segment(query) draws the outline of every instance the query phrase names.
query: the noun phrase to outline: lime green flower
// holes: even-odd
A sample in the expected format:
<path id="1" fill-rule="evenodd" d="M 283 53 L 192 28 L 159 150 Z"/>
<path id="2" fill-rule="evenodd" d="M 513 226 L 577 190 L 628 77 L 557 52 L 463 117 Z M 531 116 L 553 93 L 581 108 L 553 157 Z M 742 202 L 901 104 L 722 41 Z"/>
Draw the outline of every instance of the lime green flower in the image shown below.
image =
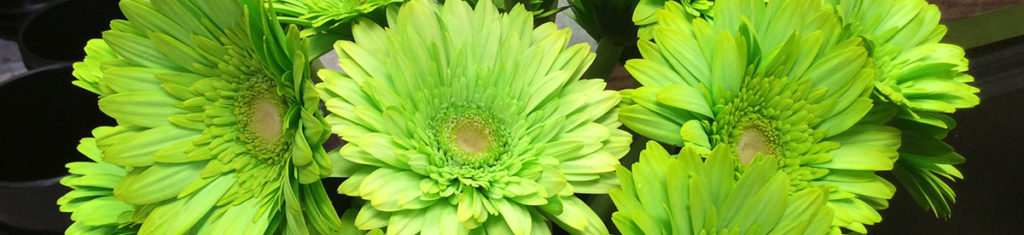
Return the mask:
<path id="1" fill-rule="evenodd" d="M 932 209 L 938 217 L 948 218 L 950 207 L 948 203 L 954 201 L 955 194 L 943 179 L 954 180 L 963 177 L 953 165 L 961 163 L 965 160 L 950 147 L 941 141 L 947 131 L 955 126 L 955 122 L 945 114 L 952 113 L 957 109 L 973 107 L 979 103 L 978 89 L 968 84 L 974 78 L 964 72 L 968 69 L 968 62 L 964 57 L 964 50 L 958 46 L 939 42 L 946 33 L 946 26 L 939 25 L 940 13 L 937 7 L 923 0 L 831 0 L 837 6 L 847 28 L 846 37 L 863 37 L 872 43 L 871 54 L 878 72 L 875 77 L 875 99 L 881 103 L 899 107 L 893 108 L 897 119 L 892 124 L 904 132 L 904 144 L 900 150 L 900 159 L 896 164 L 895 175 L 922 207 Z"/>
<path id="2" fill-rule="evenodd" d="M 96 141 L 103 162 L 123 167 L 128 171 L 112 190 L 115 198 L 137 207 L 135 218 L 142 218 L 140 233 L 307 233 L 332 233 L 341 226 L 319 179 L 331 173 L 332 165 L 321 145 L 329 134 L 326 122 L 318 113 L 318 99 L 311 83 L 305 46 L 294 26 L 285 33 L 263 2 L 224 0 L 201 1 L 171 0 L 124 0 L 120 5 L 127 19 L 111 21 L 111 30 L 103 33 L 103 39 L 89 42 L 87 59 L 76 66 L 77 85 L 100 94 L 99 108 L 118 122 L 119 126 L 98 128 Z"/>
<path id="3" fill-rule="evenodd" d="M 714 0 L 640 0 L 633 13 L 632 20 L 636 25 L 640 27 L 638 31 L 638 37 L 642 40 L 649 40 L 653 39 L 653 29 L 659 23 L 655 16 L 657 11 L 664 8 L 666 2 L 675 2 L 681 4 L 685 13 L 686 20 L 691 20 L 695 18 L 704 18 L 710 21 L 714 16 L 713 8 L 715 3 Z"/>
<path id="4" fill-rule="evenodd" d="M 105 162 L 100 158 L 101 152 L 96 146 L 95 138 L 83 138 L 78 147 L 78 151 L 93 161 L 87 162 L 76 162 L 68 163 L 67 167 L 72 175 L 62 178 L 60 183 L 73 189 L 56 201 L 60 206 L 60 211 L 72 213 L 71 219 L 76 222 L 66 229 L 66 234 L 134 234 L 138 229 L 139 221 L 133 220 L 137 206 L 125 203 L 116 198 L 113 193 L 114 188 L 128 172 L 124 167 Z M 95 131 L 105 131 L 101 127 Z"/>
<path id="5" fill-rule="evenodd" d="M 619 158 L 627 152 L 631 136 L 619 128 L 615 107 L 621 97 L 614 91 L 603 91 L 604 83 L 599 80 L 577 80 L 594 58 L 586 43 L 566 48 L 571 32 L 548 22 L 534 29 L 532 14 L 520 6 L 503 15 L 487 0 L 473 8 L 463 1 L 446 1 L 443 6 L 428 0 L 419 0 L 404 4 L 390 19 L 390 28 L 383 28 L 368 20 L 358 20 L 353 27 L 355 42 L 339 41 L 336 46 L 344 73 L 321 69 L 318 90 L 332 114 L 327 117 L 332 129 L 348 142 L 338 153 L 339 175 L 349 177 L 339 188 L 340 193 L 367 200 L 354 221 L 363 230 L 385 228 L 389 234 L 460 234 L 486 232 L 492 234 L 549 234 L 548 218 L 567 231 L 589 234 L 607 234 L 606 227 L 589 207 L 573 193 L 603 194 L 617 185 L 614 170 Z"/>
<path id="6" fill-rule="evenodd" d="M 716 146 L 724 145 L 736 150 L 740 163 L 749 164 L 758 156 L 776 159 L 780 170 L 788 173 L 791 192 L 798 192 L 806 188 L 823 186 L 829 188 L 828 204 L 835 212 L 833 224 L 856 232 L 866 232 L 864 225 L 877 223 L 882 219 L 875 209 L 885 208 L 895 189 L 889 182 L 873 173 L 892 169 L 900 142 L 900 131 L 880 124 L 858 123 L 873 106 L 869 97 L 873 75 L 872 66 L 860 39 L 838 40 L 841 28 L 837 17 L 817 0 L 770 1 L 768 5 L 758 0 L 716 0 L 714 23 L 700 18 L 690 20 L 687 11 L 679 3 L 667 2 L 665 10 L 657 12 L 658 26 L 653 30 L 654 42 L 640 41 L 639 46 L 643 59 L 627 61 L 626 68 L 643 86 L 637 89 L 623 91 L 623 107 L 620 113 L 621 122 L 636 132 L 658 141 L 677 146 L 687 146 L 701 152 L 708 152 Z"/>
<path id="7" fill-rule="evenodd" d="M 646 149 L 640 153 L 640 161 L 632 166 L 632 172 L 619 165 L 617 170 L 622 188 L 613 190 L 609 193 L 619 210 L 612 215 L 612 220 L 623 235 L 662 234 L 739 234 L 758 235 L 762 234 L 819 235 L 829 232 L 833 214 L 832 209 L 826 206 L 827 189 L 817 187 L 811 187 L 793 194 L 788 191 L 789 180 L 786 174 L 779 172 L 777 162 L 761 158 L 757 159 L 737 178 L 735 173 L 736 153 L 725 147 L 716 147 L 704 162 L 700 153 L 692 147 L 685 147 L 674 159 L 660 144 L 649 142 Z"/>
<path id="8" fill-rule="evenodd" d="M 958 46 L 939 42 L 947 31 L 945 26 L 939 25 L 940 13 L 935 5 L 931 5 L 924 0 L 866 0 L 862 1 L 844 0 L 834 0 L 844 21 L 847 37 L 864 37 L 872 43 L 871 54 L 876 63 L 877 72 L 875 82 L 877 99 L 900 106 L 901 110 L 898 117 L 945 128 L 946 124 L 940 113 L 953 113 L 956 109 L 973 107 L 979 103 L 978 89 L 966 84 L 973 81 L 973 77 L 965 73 L 968 67 L 968 62 L 964 57 L 964 49 Z"/>

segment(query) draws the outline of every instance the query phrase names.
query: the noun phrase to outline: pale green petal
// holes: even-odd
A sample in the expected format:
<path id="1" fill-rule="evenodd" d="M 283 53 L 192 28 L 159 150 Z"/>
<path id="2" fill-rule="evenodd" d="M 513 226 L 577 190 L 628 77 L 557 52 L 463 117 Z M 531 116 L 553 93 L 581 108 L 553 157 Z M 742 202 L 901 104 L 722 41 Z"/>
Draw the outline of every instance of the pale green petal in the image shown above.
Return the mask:
<path id="1" fill-rule="evenodd" d="M 174 164 L 157 164 L 146 169 L 140 172 L 133 172 L 127 175 L 114 189 L 114 195 L 126 202 L 139 205 L 155 203 L 175 197 L 190 183 L 198 177 L 205 163 L 203 162 L 192 162 L 194 163 Z"/>
<path id="2" fill-rule="evenodd" d="M 201 219 L 214 205 L 219 199 L 221 195 L 225 193 L 236 180 L 233 176 L 229 175 L 219 177 L 201 190 L 180 200 L 176 200 L 162 205 L 153 210 L 140 229 L 140 233 L 147 234 L 180 234 L 185 232 Z"/>
<path id="3" fill-rule="evenodd" d="M 734 152 L 724 147 L 716 147 L 708 157 L 689 147 L 685 147 L 676 157 L 669 156 L 661 146 L 652 142 L 641 154 L 640 161 L 633 165 L 633 170 L 619 169 L 620 174 L 633 175 L 632 179 L 624 178 L 622 191 L 613 191 L 611 195 L 618 210 L 611 217 L 618 230 L 624 234 L 713 234 L 718 233 L 743 234 L 820 234 L 832 227 L 832 209 L 826 206 L 825 192 L 822 188 L 812 187 L 793 194 L 788 193 L 787 174 L 779 172 L 775 161 L 759 158 L 736 178 L 735 169 L 739 164 Z M 663 195 L 663 197 L 652 197 L 643 195 Z M 706 156 L 707 161 L 702 161 L 702 156 Z"/>
<path id="4" fill-rule="evenodd" d="M 147 127 L 155 127 L 169 125 L 168 116 L 183 112 L 171 106 L 179 101 L 171 97 L 161 94 L 162 92 L 143 91 L 139 92 L 130 92 L 114 94 L 100 99 L 99 104 L 100 110 L 119 121 L 119 123 Z"/>

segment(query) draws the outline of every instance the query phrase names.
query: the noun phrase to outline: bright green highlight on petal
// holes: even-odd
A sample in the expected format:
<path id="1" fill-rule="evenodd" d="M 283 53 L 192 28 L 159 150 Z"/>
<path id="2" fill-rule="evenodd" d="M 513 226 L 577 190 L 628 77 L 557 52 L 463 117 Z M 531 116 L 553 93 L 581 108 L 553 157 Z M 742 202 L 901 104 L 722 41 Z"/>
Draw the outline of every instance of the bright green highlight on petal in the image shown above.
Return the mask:
<path id="1" fill-rule="evenodd" d="M 684 147 L 677 156 L 672 156 L 659 144 L 650 141 L 641 153 L 639 162 L 632 165 L 632 171 L 620 166 L 617 170 L 622 186 L 609 193 L 618 210 L 612 214 L 612 221 L 623 235 L 662 234 L 751 234 L 821 235 L 829 232 L 833 214 L 832 209 L 826 205 L 828 190 L 824 187 L 811 187 L 795 193 L 789 193 L 787 174 L 780 172 L 774 160 L 758 158 L 737 177 L 734 167 L 739 164 L 734 151 L 724 147 L 718 147 L 706 155 L 691 147 Z"/>
<path id="2" fill-rule="evenodd" d="M 615 91 L 604 91 L 604 81 L 578 79 L 595 57 L 586 44 L 569 46 L 570 31 L 549 23 L 534 27 L 534 14 L 519 6 L 504 14 L 488 1 L 481 1 L 474 9 L 462 1 L 446 1 L 443 5 L 428 0 L 418 0 L 405 4 L 389 14 L 387 29 L 367 19 L 355 20 L 353 27 L 354 41 L 339 41 L 335 45 L 343 72 L 322 70 L 318 74 L 325 81 L 316 86 L 331 114 L 326 118 L 333 131 L 349 142 L 337 152 L 336 162 L 352 167 L 336 168 L 336 175 L 348 177 L 338 189 L 339 193 L 367 200 L 353 221 L 360 230 L 383 229 L 389 234 L 550 234 L 552 223 L 573 234 L 608 234 L 607 228 L 590 208 L 575 193 L 603 194 L 618 184 L 614 169 L 627 151 L 632 136 L 621 129 L 616 117 L 620 97 Z"/>

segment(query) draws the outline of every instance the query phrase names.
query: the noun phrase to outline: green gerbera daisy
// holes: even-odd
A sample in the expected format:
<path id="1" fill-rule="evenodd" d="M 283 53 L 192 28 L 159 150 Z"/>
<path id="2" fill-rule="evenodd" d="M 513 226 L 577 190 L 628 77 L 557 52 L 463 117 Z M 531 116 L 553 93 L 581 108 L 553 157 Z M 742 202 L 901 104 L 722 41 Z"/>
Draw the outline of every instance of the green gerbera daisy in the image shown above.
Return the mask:
<path id="1" fill-rule="evenodd" d="M 76 222 L 66 229 L 66 234 L 135 234 L 138 230 L 138 219 L 133 217 L 139 207 L 124 202 L 116 198 L 113 192 L 114 188 L 128 172 L 124 167 L 105 162 L 100 158 L 101 150 L 97 149 L 95 138 L 83 138 L 78 147 L 78 151 L 93 161 L 87 162 L 76 162 L 68 163 L 67 167 L 72 175 L 62 178 L 60 183 L 73 189 L 56 201 L 60 206 L 60 211 L 72 213 L 71 219 Z M 102 128 L 96 131 L 105 131 Z"/>
<path id="2" fill-rule="evenodd" d="M 632 166 L 632 172 L 618 165 L 617 170 L 622 188 L 613 190 L 609 193 L 619 210 L 612 215 L 612 220 L 623 235 L 662 234 L 749 234 L 821 235 L 829 232 L 833 214 L 832 209 L 826 206 L 827 189 L 817 187 L 811 187 L 793 194 L 788 193 L 788 176 L 780 171 L 776 162 L 763 158 L 756 159 L 737 179 L 735 172 L 736 153 L 725 147 L 716 147 L 703 162 L 699 151 L 692 147 L 685 147 L 674 159 L 660 144 L 649 142 L 646 149 L 640 153 L 640 161 Z"/>
<path id="3" fill-rule="evenodd" d="M 656 12 L 664 8 L 666 2 L 676 2 L 680 4 L 685 11 L 686 20 L 690 20 L 694 18 L 704 18 L 710 21 L 714 15 L 713 9 L 715 2 L 714 0 L 640 0 L 633 12 L 632 21 L 639 27 L 637 35 L 642 40 L 649 40 L 653 39 L 653 29 L 659 23 L 655 16 Z"/>
<path id="4" fill-rule="evenodd" d="M 835 210 L 834 225 L 862 233 L 867 231 L 864 226 L 882 220 L 876 209 L 884 208 L 896 189 L 888 182 L 873 172 L 891 170 L 900 144 L 900 131 L 880 124 L 858 123 L 873 106 L 869 97 L 873 73 L 871 63 L 859 39 L 839 40 L 839 19 L 817 0 L 772 1 L 767 4 L 759 0 L 716 0 L 715 21 L 710 23 L 700 18 L 690 20 L 687 11 L 679 3 L 667 2 L 665 10 L 657 12 L 659 26 L 654 29 L 654 42 L 640 41 L 639 46 L 643 59 L 627 61 L 626 68 L 643 86 L 634 90 L 625 90 L 620 118 L 623 123 L 640 134 L 671 145 L 689 147 L 705 153 L 722 144 L 734 148 L 741 163 L 749 164 L 758 156 L 776 158 L 780 169 L 789 175 L 791 193 L 810 187 L 829 187 L 828 205 Z"/>
<path id="5" fill-rule="evenodd" d="M 432 1 L 422 0 L 404 4 L 394 15 L 389 15 L 390 28 L 383 28 L 368 20 L 358 20 L 353 27 L 355 42 L 341 41 L 336 44 L 343 73 L 321 69 L 320 76 L 326 81 L 317 87 L 331 113 L 327 118 L 333 130 L 349 143 L 340 149 L 338 175 L 350 177 L 338 188 L 340 193 L 367 200 L 354 221 L 360 229 L 386 228 L 388 234 L 464 234 L 468 233 L 513 234 L 550 234 L 546 217 L 573 233 L 603 234 L 608 232 L 599 217 L 573 193 L 603 194 L 617 185 L 614 168 L 627 151 L 632 136 L 619 129 L 615 107 L 620 98 L 616 92 L 603 90 L 605 84 L 599 80 L 577 80 L 595 57 L 585 43 L 566 48 L 571 33 L 568 29 L 558 30 L 552 22 L 533 28 L 533 16 L 520 5 L 503 15 L 488 1 L 483 1 L 474 9 L 463 1 L 446 1 L 442 7 Z"/>
<path id="6" fill-rule="evenodd" d="M 332 166 L 321 145 L 329 134 L 326 122 L 318 113 L 318 99 L 309 78 L 309 57 L 294 25 L 285 34 L 264 2 L 224 0 L 197 1 L 185 0 L 123 0 L 120 5 L 127 19 L 111 21 L 111 30 L 103 33 L 103 39 L 89 42 L 87 59 L 76 66 L 77 85 L 100 94 L 99 108 L 118 122 L 118 126 L 97 128 L 96 143 L 103 161 L 123 167 L 128 171 L 113 189 L 113 196 L 126 203 L 137 206 L 136 217 L 143 218 L 140 233 L 333 233 L 341 225 L 319 180 L 331 172 Z"/>
<path id="7" fill-rule="evenodd" d="M 871 52 L 878 72 L 875 79 L 875 99 L 886 105 L 897 106 L 893 110 L 897 119 L 890 123 L 904 131 L 904 144 L 900 150 L 900 158 L 895 167 L 896 176 L 922 207 L 932 209 L 938 217 L 948 218 L 950 211 L 949 202 L 954 201 L 955 194 L 943 179 L 953 180 L 962 178 L 961 173 L 952 165 L 962 163 L 964 159 L 950 147 L 941 141 L 947 131 L 955 126 L 955 122 L 945 114 L 952 113 L 957 109 L 973 107 L 979 103 L 978 89 L 968 84 L 974 78 L 966 73 L 968 62 L 964 57 L 964 50 L 958 46 L 939 42 L 946 33 L 946 26 L 939 25 L 940 13 L 937 7 L 923 0 L 833 0 L 843 18 L 847 37 L 863 37 L 872 43 Z"/>
<path id="8" fill-rule="evenodd" d="M 972 76 L 964 73 L 968 67 L 968 62 L 964 57 L 964 49 L 958 46 L 939 42 L 944 36 L 947 30 L 945 26 L 939 25 L 940 13 L 937 7 L 923 0 L 833 0 L 837 6 L 847 29 L 846 37 L 864 37 L 872 43 L 872 57 L 876 63 L 877 70 L 875 84 L 878 99 L 902 107 L 898 117 L 945 128 L 946 124 L 944 120 L 938 113 L 953 113 L 956 109 L 973 107 L 979 103 L 978 89 L 967 84 L 973 80 Z"/>

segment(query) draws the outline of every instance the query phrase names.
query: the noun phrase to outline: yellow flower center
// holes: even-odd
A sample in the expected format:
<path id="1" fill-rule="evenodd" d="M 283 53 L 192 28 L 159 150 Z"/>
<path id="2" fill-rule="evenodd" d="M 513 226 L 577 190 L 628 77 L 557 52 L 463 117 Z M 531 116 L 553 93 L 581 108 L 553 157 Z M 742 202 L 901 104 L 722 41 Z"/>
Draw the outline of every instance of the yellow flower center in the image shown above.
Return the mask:
<path id="1" fill-rule="evenodd" d="M 263 144 L 273 144 L 281 137 L 283 130 L 282 125 L 280 105 L 275 101 L 271 99 L 261 99 L 254 104 L 250 129 L 252 129 L 254 133 Z"/>
<path id="2" fill-rule="evenodd" d="M 484 153 L 490 149 L 492 132 L 486 125 L 474 119 L 462 119 L 455 124 L 452 131 L 454 135 L 454 141 L 459 148 L 467 153 L 472 153 L 474 156 L 479 153 Z"/>
<path id="3" fill-rule="evenodd" d="M 737 144 L 736 145 L 736 150 L 742 163 L 745 165 L 750 165 L 756 156 L 759 154 L 764 156 L 769 155 L 774 155 L 775 153 L 774 143 L 771 142 L 771 138 L 760 128 L 751 126 L 745 128 L 740 136 Z"/>
<path id="4" fill-rule="evenodd" d="M 241 86 L 239 90 L 239 97 L 235 104 L 235 112 L 239 133 L 238 137 L 243 141 L 251 153 L 262 159 L 280 158 L 288 149 L 289 138 L 284 137 L 290 135 L 285 130 L 284 117 L 287 105 L 285 100 L 279 95 L 275 84 L 268 77 L 256 77 Z"/>

